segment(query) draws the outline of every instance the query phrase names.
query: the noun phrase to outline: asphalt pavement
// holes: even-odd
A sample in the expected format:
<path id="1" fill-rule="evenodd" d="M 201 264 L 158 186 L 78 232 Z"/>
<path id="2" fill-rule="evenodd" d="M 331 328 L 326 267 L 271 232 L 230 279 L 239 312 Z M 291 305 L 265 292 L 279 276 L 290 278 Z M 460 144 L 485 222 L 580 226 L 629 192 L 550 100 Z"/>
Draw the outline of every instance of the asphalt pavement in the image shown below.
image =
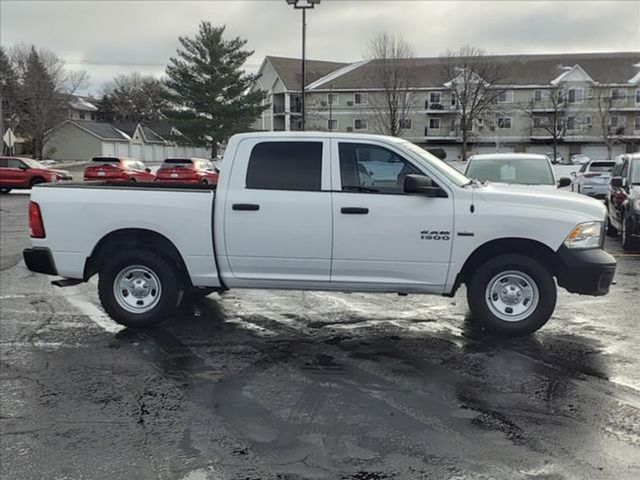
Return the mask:
<path id="1" fill-rule="evenodd" d="M 62 289 L 50 285 L 51 278 L 26 271 L 19 252 L 29 244 L 26 213 L 28 195 L 14 193 L 0 197 L 0 478 L 5 479 L 341 479 L 364 480 L 401 479 L 500 479 L 571 480 L 602 479 L 632 480 L 640 478 L 640 254 L 624 254 L 615 238 L 605 245 L 620 263 L 610 295 L 596 298 L 571 295 L 561 289 L 555 315 L 543 329 L 529 338 L 510 340 L 494 339 L 476 330 L 468 317 L 464 289 L 453 299 L 437 297 L 269 291 L 233 291 L 184 308 L 181 313 L 158 328 L 146 331 L 123 329 L 109 320 L 99 307 L 95 282 Z"/>

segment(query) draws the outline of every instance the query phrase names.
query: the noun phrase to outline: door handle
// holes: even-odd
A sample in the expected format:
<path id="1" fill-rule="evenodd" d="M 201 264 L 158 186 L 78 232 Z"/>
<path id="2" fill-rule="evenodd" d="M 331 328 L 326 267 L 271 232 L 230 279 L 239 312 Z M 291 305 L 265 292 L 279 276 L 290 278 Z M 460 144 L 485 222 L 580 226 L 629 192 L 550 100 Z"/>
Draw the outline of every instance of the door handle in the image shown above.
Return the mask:
<path id="1" fill-rule="evenodd" d="M 368 208 L 356 207 L 342 207 L 341 209 L 341 213 L 344 214 L 359 214 L 363 215 L 369 213 L 369 209 Z"/>
<path id="2" fill-rule="evenodd" d="M 233 210 L 242 211 L 258 211 L 261 207 L 257 204 L 233 204 L 232 207 Z"/>

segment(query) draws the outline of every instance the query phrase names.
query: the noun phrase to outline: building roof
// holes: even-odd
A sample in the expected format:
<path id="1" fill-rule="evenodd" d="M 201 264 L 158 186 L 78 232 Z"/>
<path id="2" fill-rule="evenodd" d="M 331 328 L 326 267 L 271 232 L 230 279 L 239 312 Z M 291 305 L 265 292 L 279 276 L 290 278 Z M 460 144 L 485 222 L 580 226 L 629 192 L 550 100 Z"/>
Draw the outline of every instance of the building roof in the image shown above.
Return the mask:
<path id="1" fill-rule="evenodd" d="M 126 141 L 130 141 L 130 136 L 109 123 L 89 121 L 78 121 L 68 120 L 67 122 L 87 131 L 97 137 L 104 140 Z"/>
<path id="2" fill-rule="evenodd" d="M 506 85 L 547 85 L 577 65 L 595 82 L 627 84 L 640 80 L 640 52 L 618 52 L 613 53 L 544 54 L 528 55 L 500 55 L 484 57 L 484 61 L 495 62 L 504 67 Z M 307 84 L 318 90 L 324 90 L 330 87 L 340 90 L 378 88 L 375 72 L 379 61 L 375 60 L 351 64 L 329 62 L 307 61 L 308 73 Z M 450 79 L 446 78 L 445 63 L 449 60 L 443 56 L 402 60 L 414 69 L 418 87 L 427 88 L 441 87 Z M 300 59 L 267 57 L 288 89 L 300 88 Z"/>
<path id="3" fill-rule="evenodd" d="M 271 63 L 285 87 L 290 90 L 299 90 L 301 83 L 301 59 L 267 56 L 266 59 Z M 349 63 L 326 61 L 310 60 L 306 60 L 306 78 L 307 84 L 312 83 L 321 78 L 338 69 L 349 65 Z"/>

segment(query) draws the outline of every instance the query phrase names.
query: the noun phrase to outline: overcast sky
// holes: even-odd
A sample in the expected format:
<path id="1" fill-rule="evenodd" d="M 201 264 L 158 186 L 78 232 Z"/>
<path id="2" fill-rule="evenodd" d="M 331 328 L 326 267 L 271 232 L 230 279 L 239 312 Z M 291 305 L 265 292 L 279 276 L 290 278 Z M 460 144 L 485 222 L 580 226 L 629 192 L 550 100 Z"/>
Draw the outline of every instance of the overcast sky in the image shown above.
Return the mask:
<path id="1" fill-rule="evenodd" d="M 640 1 L 502 1 L 447 1 L 324 0 L 308 17 L 308 58 L 346 61 L 362 59 L 368 38 L 383 30 L 400 33 L 413 44 L 417 56 L 436 56 L 446 50 L 468 45 L 484 48 L 491 53 L 554 53 L 604 51 L 640 51 Z M 86 70 L 90 75 L 89 91 L 99 95 L 104 83 L 116 74 L 134 71 L 161 75 L 168 60 L 176 51 L 178 35 L 194 35 L 201 20 L 208 20 L 215 25 L 227 25 L 227 34 L 244 37 L 255 52 L 246 68 L 255 72 L 265 55 L 300 56 L 300 14 L 282 0 L 175 1 L 171 2 L 137 1 L 58 1 L 0 0 L 0 42 L 4 47 L 23 42 L 48 48 L 68 62 L 69 68 Z"/>

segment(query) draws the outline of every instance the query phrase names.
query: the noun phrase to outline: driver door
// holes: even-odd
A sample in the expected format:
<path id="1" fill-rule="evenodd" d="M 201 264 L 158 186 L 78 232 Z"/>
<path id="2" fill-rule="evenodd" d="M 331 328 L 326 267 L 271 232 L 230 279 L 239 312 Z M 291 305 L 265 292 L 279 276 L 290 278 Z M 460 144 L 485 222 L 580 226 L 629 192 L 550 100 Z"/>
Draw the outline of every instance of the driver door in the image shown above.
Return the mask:
<path id="1" fill-rule="evenodd" d="M 440 291 L 446 280 L 453 240 L 453 197 L 449 190 L 447 198 L 432 198 L 421 195 L 407 195 L 403 190 L 405 176 L 409 174 L 426 174 L 420 167 L 389 146 L 335 139 L 332 143 L 333 235 L 333 255 L 330 282 L 338 284 L 369 284 L 372 290 Z"/>

